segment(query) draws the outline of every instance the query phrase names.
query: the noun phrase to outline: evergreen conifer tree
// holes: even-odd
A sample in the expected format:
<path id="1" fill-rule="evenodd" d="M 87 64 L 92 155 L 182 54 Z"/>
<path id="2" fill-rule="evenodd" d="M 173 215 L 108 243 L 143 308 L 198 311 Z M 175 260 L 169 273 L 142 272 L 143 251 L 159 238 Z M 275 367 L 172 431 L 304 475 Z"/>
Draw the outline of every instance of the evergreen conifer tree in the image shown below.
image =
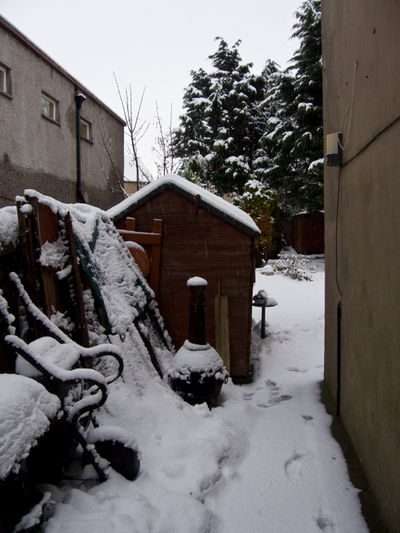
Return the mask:
<path id="1" fill-rule="evenodd" d="M 248 180 L 257 179 L 274 192 L 277 207 L 288 215 L 301 211 L 317 211 L 323 208 L 323 180 L 322 81 L 320 15 L 320 0 L 305 0 L 297 12 L 293 36 L 300 40 L 300 44 L 291 61 L 291 66 L 282 73 L 274 62 L 268 61 L 261 75 L 257 76 L 251 73 L 251 64 L 243 64 L 238 51 L 240 40 L 231 47 L 218 36 L 218 50 L 208 58 L 212 61 L 213 70 L 209 73 L 202 69 L 192 72 L 192 80 L 184 95 L 184 114 L 174 136 L 175 154 L 183 159 L 184 175 L 209 187 L 218 193 L 242 193 Z"/>
<path id="2" fill-rule="evenodd" d="M 293 37 L 299 38 L 300 44 L 291 61 L 292 65 L 284 72 L 276 74 L 273 86 L 270 86 L 268 99 L 270 106 L 267 112 L 267 128 L 261 139 L 256 168 L 256 175 L 277 191 L 282 208 L 289 213 L 293 213 L 304 210 L 312 212 L 323 208 L 323 174 L 322 89 L 321 42 L 320 23 L 320 0 L 306 0 L 296 14 L 297 22 L 294 27 Z"/>
<path id="3" fill-rule="evenodd" d="M 181 118 L 180 128 L 175 132 L 175 152 L 185 160 L 185 175 L 191 179 L 196 179 L 220 193 L 241 192 L 246 182 L 253 177 L 253 164 L 261 131 L 257 123 L 257 111 L 259 103 L 264 97 L 264 80 L 262 76 L 255 76 L 250 73 L 251 64 L 243 64 L 238 50 L 240 40 L 230 48 L 222 38 L 218 37 L 218 50 L 208 58 L 212 61 L 213 69 L 208 75 L 203 69 L 192 73 L 192 81 L 184 94 L 184 106 L 185 114 Z"/>

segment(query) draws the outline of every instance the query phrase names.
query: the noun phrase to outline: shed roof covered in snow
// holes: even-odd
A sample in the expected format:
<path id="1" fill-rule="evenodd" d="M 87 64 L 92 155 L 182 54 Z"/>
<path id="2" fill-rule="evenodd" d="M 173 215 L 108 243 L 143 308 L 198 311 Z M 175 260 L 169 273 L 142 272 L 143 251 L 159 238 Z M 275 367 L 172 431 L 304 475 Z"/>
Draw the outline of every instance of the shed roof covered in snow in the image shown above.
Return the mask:
<path id="1" fill-rule="evenodd" d="M 167 190 L 173 191 L 182 196 L 194 201 L 197 197 L 200 206 L 214 215 L 232 224 L 247 233 L 252 237 L 258 237 L 260 234 L 260 230 L 249 215 L 237 207 L 231 204 L 222 198 L 183 178 L 176 175 L 168 175 L 153 182 L 108 210 L 106 213 L 116 221 L 127 216 L 132 209 L 136 209 L 152 198 Z"/>

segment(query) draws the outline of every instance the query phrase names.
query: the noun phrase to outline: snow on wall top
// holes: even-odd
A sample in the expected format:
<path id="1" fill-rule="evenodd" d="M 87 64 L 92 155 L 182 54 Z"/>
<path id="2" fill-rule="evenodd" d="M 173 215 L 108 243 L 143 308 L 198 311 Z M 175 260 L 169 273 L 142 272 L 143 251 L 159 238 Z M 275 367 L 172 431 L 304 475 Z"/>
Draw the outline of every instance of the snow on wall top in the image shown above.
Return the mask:
<path id="1" fill-rule="evenodd" d="M 218 196 L 179 176 L 170 174 L 154 181 L 111 208 L 107 212 L 108 216 L 117 220 L 126 216 L 133 207 L 139 207 L 149 199 L 159 194 L 164 190 L 171 190 L 191 199 L 200 198 L 200 206 L 217 216 L 239 228 L 253 237 L 258 237 L 260 234 L 260 230 L 250 216 L 242 210 Z"/>

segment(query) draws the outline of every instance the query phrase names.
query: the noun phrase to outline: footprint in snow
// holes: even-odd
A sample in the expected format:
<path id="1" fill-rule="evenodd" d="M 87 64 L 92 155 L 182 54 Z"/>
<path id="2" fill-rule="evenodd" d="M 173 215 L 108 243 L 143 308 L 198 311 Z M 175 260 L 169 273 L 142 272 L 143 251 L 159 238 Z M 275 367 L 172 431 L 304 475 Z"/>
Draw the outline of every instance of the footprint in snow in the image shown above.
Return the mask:
<path id="1" fill-rule="evenodd" d="M 305 453 L 294 453 L 284 464 L 285 473 L 288 478 L 292 480 L 297 479 L 301 476 L 304 466 L 308 460 L 312 458 L 309 454 Z"/>
<path id="2" fill-rule="evenodd" d="M 304 373 L 308 372 L 308 368 L 300 368 L 297 366 L 289 366 L 285 369 L 288 370 L 290 372 L 300 372 L 302 374 L 306 374 Z"/>
<path id="3" fill-rule="evenodd" d="M 309 371 L 308 370 L 307 368 L 291 367 L 287 367 L 287 370 L 291 372 L 305 373 Z"/>
<path id="4" fill-rule="evenodd" d="M 281 389 L 275 381 L 269 379 L 265 381 L 265 386 L 269 389 L 270 393 L 270 399 L 266 402 L 262 401 L 256 404 L 258 407 L 262 407 L 264 408 L 269 407 L 280 404 L 280 403 L 288 400 L 292 398 L 292 395 L 287 395 L 281 394 Z"/>
<path id="5" fill-rule="evenodd" d="M 327 533 L 337 533 L 337 529 L 335 524 L 333 520 L 327 516 L 320 512 L 320 513 L 319 517 L 315 519 L 317 524 L 317 525 L 322 532 Z"/>
<path id="6" fill-rule="evenodd" d="M 273 391 L 277 391 L 280 390 L 280 389 L 276 382 L 268 379 L 265 383 L 268 388 Z"/>
<path id="7" fill-rule="evenodd" d="M 274 334 L 274 339 L 280 343 L 282 343 L 291 339 L 290 335 L 277 332 L 279 333 Z"/>
<path id="8" fill-rule="evenodd" d="M 290 395 L 278 395 L 280 396 L 275 396 L 271 398 L 269 403 L 272 405 L 275 405 L 289 400 L 293 397 Z"/>
<path id="9" fill-rule="evenodd" d="M 246 400 L 251 400 L 253 397 L 255 393 L 256 392 L 247 392 L 243 393 L 243 399 Z"/>
<path id="10" fill-rule="evenodd" d="M 278 397 L 277 393 L 272 393 L 272 396 L 268 402 L 259 402 L 258 401 L 257 406 L 261 408 L 266 408 L 278 405 L 283 402 L 290 400 L 293 397 L 290 395 L 279 395 Z"/>
<path id="11" fill-rule="evenodd" d="M 161 470 L 167 477 L 172 478 L 177 478 L 182 476 L 185 474 L 186 470 L 185 466 L 179 463 L 171 463 L 170 465 L 166 466 L 164 466 Z"/>

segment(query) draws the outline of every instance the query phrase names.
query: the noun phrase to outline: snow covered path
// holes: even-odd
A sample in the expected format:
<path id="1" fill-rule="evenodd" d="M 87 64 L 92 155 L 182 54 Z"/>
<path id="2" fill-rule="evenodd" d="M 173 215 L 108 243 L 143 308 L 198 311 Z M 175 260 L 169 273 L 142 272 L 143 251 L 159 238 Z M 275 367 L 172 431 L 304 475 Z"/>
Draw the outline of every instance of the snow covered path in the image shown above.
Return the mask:
<path id="1" fill-rule="evenodd" d="M 55 514 L 46 524 L 44 531 L 58 533 L 318 533 L 360 533 L 368 531 L 361 513 L 356 490 L 350 482 L 342 452 L 330 432 L 330 418 L 320 400 L 320 386 L 323 376 L 324 302 L 324 262 L 319 259 L 312 281 L 297 281 L 281 274 L 267 276 L 258 271 L 254 292 L 263 289 L 279 302 L 278 306 L 267 310 L 267 339 L 261 340 L 258 330 L 253 336 L 254 381 L 248 385 L 237 386 L 230 383 L 223 386 L 219 406 L 210 411 L 205 404 L 193 407 L 185 403 L 157 378 L 134 372 L 114 385 L 102 416 L 134 433 L 141 453 L 141 473 L 136 481 L 130 483 L 115 473 L 105 483 L 92 486 L 66 484 L 52 493 L 58 503 Z M 260 308 L 253 308 L 256 322 L 260 320 Z"/>
<path id="2" fill-rule="evenodd" d="M 268 336 L 254 347 L 258 355 L 256 359 L 256 378 L 251 385 L 231 388 L 224 398 L 223 407 L 218 408 L 215 413 L 236 426 L 240 419 L 246 449 L 244 458 L 238 465 L 229 484 L 221 491 L 206 500 L 206 504 L 217 516 L 217 531 L 231 533 L 248 531 L 252 533 L 325 532 L 351 533 L 368 531 L 360 514 L 356 491 L 348 479 L 345 463 L 339 446 L 329 432 L 330 419 L 319 399 L 319 389 L 323 374 L 324 305 L 323 296 L 324 273 L 320 264 L 312 282 L 292 280 L 281 275 L 265 276 L 258 272 L 255 290 L 263 289 L 280 303 L 277 307 L 267 310 Z"/>

